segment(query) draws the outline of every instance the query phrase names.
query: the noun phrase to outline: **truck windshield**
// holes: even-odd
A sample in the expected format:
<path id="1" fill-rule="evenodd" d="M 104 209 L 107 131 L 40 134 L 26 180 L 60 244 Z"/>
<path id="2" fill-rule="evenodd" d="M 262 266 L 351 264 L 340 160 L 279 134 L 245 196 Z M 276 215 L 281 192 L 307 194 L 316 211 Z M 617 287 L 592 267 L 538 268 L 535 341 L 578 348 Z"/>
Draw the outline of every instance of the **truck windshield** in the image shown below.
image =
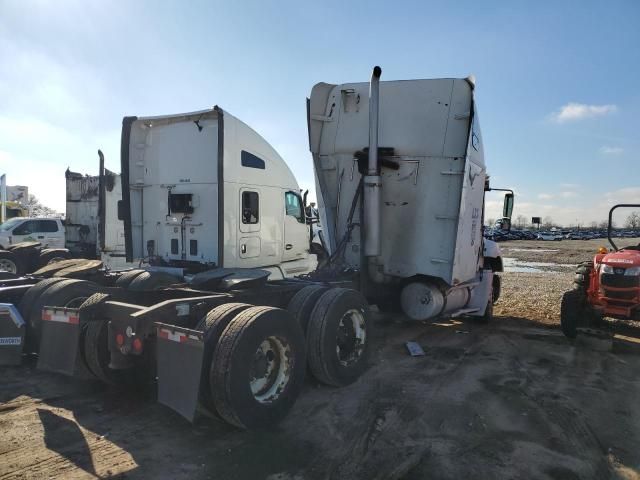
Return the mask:
<path id="1" fill-rule="evenodd" d="M 22 218 L 12 218 L 1 224 L 0 225 L 0 231 L 7 231 L 11 229 L 20 223 L 25 219 Z"/>

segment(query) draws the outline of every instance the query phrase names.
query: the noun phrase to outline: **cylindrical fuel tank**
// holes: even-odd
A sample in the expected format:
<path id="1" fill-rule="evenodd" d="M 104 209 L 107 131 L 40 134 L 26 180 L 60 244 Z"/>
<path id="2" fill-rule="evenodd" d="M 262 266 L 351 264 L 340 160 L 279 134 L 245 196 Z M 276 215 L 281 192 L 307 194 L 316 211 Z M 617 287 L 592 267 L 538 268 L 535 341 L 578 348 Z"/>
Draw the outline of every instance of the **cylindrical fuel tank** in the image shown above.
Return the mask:
<path id="1" fill-rule="evenodd" d="M 436 285 L 425 282 L 416 281 L 408 284 L 401 290 L 401 307 L 404 313 L 412 320 L 421 321 L 433 318 L 439 315 L 449 313 L 464 307 L 469 302 L 470 296 L 470 292 L 468 288 L 456 288 L 446 292 L 446 297 Z"/>

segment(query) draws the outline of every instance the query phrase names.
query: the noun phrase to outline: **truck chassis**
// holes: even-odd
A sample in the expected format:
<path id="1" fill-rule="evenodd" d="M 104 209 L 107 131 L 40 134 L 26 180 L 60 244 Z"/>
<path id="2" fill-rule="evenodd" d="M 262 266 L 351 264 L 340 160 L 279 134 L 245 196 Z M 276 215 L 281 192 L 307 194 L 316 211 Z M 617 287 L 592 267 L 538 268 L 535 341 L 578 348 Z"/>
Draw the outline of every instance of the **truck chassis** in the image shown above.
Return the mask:
<path id="1" fill-rule="evenodd" d="M 336 386 L 352 383 L 366 369 L 370 330 L 370 312 L 366 301 L 349 280 L 326 282 L 296 279 L 267 282 L 268 272 L 259 270 L 237 271 L 223 269 L 186 283 L 166 272 L 135 269 L 121 274 L 93 270 L 84 279 L 63 277 L 11 279 L 0 283 L 0 298 L 7 304 L 15 304 L 23 318 L 22 327 L 14 323 L 18 333 L 4 333 L 8 337 L 24 339 L 25 352 L 38 352 L 38 369 L 73 375 L 81 364 L 102 382 L 133 388 L 157 388 L 157 399 L 192 422 L 200 412 L 209 412 L 238 427 L 247 429 L 266 428 L 280 421 L 292 407 L 301 390 L 307 368 L 321 382 Z M 15 350 L 1 358 L 2 363 L 15 363 L 20 359 Z"/>

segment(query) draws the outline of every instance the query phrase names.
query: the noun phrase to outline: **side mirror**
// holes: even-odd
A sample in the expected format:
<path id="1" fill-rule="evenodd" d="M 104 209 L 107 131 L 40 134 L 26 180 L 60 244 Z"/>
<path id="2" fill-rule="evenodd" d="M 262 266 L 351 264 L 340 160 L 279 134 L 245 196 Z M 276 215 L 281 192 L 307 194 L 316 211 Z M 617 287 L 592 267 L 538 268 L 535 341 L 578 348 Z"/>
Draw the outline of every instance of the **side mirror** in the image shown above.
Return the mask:
<path id="1" fill-rule="evenodd" d="M 514 194 L 512 193 L 507 193 L 504 198 L 503 211 L 503 218 L 506 218 L 511 219 L 514 205 Z"/>
<path id="2" fill-rule="evenodd" d="M 118 220 L 123 220 L 125 219 L 125 215 L 124 202 L 123 200 L 119 200 L 117 203 L 117 214 Z"/>

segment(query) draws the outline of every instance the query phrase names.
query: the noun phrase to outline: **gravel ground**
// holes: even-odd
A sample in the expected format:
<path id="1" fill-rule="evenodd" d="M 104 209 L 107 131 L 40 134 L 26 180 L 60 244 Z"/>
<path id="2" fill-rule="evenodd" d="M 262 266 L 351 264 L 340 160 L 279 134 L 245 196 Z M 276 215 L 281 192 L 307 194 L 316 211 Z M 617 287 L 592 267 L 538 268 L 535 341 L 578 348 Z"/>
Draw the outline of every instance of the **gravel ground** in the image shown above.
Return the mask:
<path id="1" fill-rule="evenodd" d="M 586 241 L 576 240 L 552 241 L 512 241 L 499 244 L 505 258 L 515 259 L 519 265 L 530 265 L 540 272 L 515 272 L 505 271 L 502 275 L 502 292 L 494 310 L 495 316 L 519 318 L 546 325 L 559 325 L 560 303 L 563 293 L 572 287 L 575 267 L 578 263 L 591 259 L 600 246 L 609 246 L 605 238 Z M 615 239 L 616 243 L 619 247 L 638 244 L 640 239 Z M 547 263 L 552 265 L 536 265 L 539 263 Z"/>
<path id="2" fill-rule="evenodd" d="M 506 272 L 502 274 L 502 293 L 494 308 L 494 316 L 520 318 L 539 323 L 553 325 L 559 325 L 560 319 L 560 301 L 563 293 L 572 286 L 573 274 L 564 272 L 552 274 L 544 273 L 518 273 Z"/>
<path id="3" fill-rule="evenodd" d="M 147 479 L 388 480 L 448 479 L 473 478 L 562 480 L 571 479 L 640 479 L 640 377 L 640 329 L 624 338 L 635 337 L 636 343 L 623 348 L 625 341 L 584 344 L 567 340 L 558 329 L 560 297 L 572 285 L 572 267 L 557 267 L 589 259 L 601 242 L 508 242 L 501 244 L 505 257 L 534 264 L 535 272 L 503 272 L 503 291 L 494 311 L 496 318 L 487 325 L 466 319 L 416 323 L 379 315 L 371 332 L 372 354 L 369 370 L 355 383 L 343 388 L 329 388 L 308 378 L 300 399 L 282 424 L 267 432 L 242 432 L 212 418 L 200 418 L 192 425 L 152 399 L 90 381 L 37 371 L 33 358 L 18 367 L 0 367 L 0 480 L 91 478 Z M 426 355 L 410 357 L 405 346 L 407 341 L 419 343 Z"/>

